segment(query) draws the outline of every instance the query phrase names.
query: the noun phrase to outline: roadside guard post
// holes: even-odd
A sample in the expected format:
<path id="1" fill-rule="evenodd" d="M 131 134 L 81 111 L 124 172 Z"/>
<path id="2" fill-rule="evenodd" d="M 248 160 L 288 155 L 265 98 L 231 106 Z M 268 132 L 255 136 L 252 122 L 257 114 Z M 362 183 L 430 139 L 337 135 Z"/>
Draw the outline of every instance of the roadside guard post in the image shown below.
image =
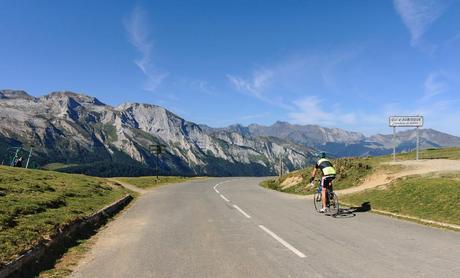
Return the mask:
<path id="1" fill-rule="evenodd" d="M 420 159 L 419 158 L 419 127 L 423 127 L 424 120 L 423 116 L 390 116 L 389 119 L 389 126 L 394 128 L 393 129 L 393 161 L 397 160 L 396 159 L 396 127 L 416 127 L 416 160 Z"/>

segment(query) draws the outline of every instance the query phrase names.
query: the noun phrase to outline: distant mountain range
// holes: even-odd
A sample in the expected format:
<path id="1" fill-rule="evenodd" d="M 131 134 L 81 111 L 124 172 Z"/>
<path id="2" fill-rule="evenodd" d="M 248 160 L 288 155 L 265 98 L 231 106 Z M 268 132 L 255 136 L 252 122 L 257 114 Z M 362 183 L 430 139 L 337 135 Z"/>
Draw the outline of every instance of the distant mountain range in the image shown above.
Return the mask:
<path id="1" fill-rule="evenodd" d="M 71 92 L 55 92 L 42 97 L 32 97 L 23 91 L 7 90 L 0 90 L 0 149 L 4 161 L 8 161 L 7 156 L 11 154 L 9 147 L 20 146 L 27 148 L 34 146 L 33 161 L 41 166 L 55 162 L 73 165 L 61 169 L 62 171 L 75 172 L 104 176 L 153 174 L 156 159 L 148 147 L 153 144 L 160 144 L 166 146 L 160 160 L 160 170 L 164 174 L 199 175 L 215 175 L 219 176 L 234 175 L 272 175 L 278 173 L 281 157 L 285 171 L 301 168 L 313 162 L 316 150 L 323 150 L 336 157 L 347 156 L 377 155 L 390 153 L 392 149 L 392 135 L 378 135 L 367 137 L 362 134 L 334 128 L 325 128 L 314 125 L 294 125 L 284 122 L 278 122 L 270 126 L 252 125 L 247 126 L 235 125 L 224 128 L 214 128 L 189 122 L 159 106 L 147 104 L 127 103 L 114 107 L 105 104 L 93 97 Z M 430 129 L 421 129 L 421 148 L 453 146 L 460 146 L 460 138 Z M 398 151 L 409 151 L 415 147 L 415 131 L 398 132 Z"/>
<path id="2" fill-rule="evenodd" d="M 253 124 L 246 127 L 238 125 L 231 126 L 225 129 L 230 130 L 251 136 L 271 136 L 279 138 L 308 147 L 328 152 L 330 155 L 338 157 L 351 156 L 383 155 L 391 153 L 393 149 L 393 135 L 385 135 L 379 134 L 367 137 L 363 134 L 356 132 L 352 132 L 336 128 L 326 128 L 316 125 L 294 125 L 284 122 L 277 122 L 270 126 L 264 126 Z M 460 137 L 454 136 L 431 129 L 419 129 L 420 148 L 436 148 L 443 147 L 460 146 Z M 413 151 L 416 147 L 416 129 L 401 131 L 396 134 L 397 152 L 403 152 Z"/>

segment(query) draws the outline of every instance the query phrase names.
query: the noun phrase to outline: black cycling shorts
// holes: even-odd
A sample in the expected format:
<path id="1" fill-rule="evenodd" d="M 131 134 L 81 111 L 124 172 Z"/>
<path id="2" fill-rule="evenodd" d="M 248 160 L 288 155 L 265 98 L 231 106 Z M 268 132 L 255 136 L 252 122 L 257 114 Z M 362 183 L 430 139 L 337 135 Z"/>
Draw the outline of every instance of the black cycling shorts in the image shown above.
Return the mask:
<path id="1" fill-rule="evenodd" d="M 332 188 L 332 182 L 335 178 L 335 176 L 323 176 L 321 180 L 321 184 L 322 188 Z"/>

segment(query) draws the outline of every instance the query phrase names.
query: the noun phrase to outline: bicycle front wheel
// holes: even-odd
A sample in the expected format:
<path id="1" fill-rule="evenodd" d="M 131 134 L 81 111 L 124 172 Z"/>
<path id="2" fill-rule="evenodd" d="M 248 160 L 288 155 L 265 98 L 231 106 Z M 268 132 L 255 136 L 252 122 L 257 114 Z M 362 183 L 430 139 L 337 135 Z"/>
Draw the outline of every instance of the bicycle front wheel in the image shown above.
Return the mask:
<path id="1" fill-rule="evenodd" d="M 331 216 L 335 216 L 339 214 L 340 210 L 339 205 L 339 201 L 337 195 L 333 192 L 329 194 L 329 213 Z"/>
<path id="2" fill-rule="evenodd" d="M 313 197 L 314 206 L 317 212 L 319 212 L 322 207 L 322 205 L 321 192 L 315 192 L 314 196 Z"/>

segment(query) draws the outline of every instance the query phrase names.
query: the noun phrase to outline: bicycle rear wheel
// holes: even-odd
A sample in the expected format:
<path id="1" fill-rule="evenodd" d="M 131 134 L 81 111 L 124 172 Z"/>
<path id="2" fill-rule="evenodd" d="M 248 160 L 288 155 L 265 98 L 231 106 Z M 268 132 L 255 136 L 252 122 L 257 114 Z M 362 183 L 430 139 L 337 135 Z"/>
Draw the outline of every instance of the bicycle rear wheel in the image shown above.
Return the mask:
<path id="1" fill-rule="evenodd" d="M 332 191 L 329 195 L 329 213 L 331 216 L 335 216 L 339 214 L 340 210 L 339 205 L 339 201 L 337 195 L 333 192 Z"/>
<path id="2" fill-rule="evenodd" d="M 322 207 L 322 205 L 321 192 L 315 192 L 314 196 L 313 197 L 314 206 L 317 212 L 319 212 Z"/>

